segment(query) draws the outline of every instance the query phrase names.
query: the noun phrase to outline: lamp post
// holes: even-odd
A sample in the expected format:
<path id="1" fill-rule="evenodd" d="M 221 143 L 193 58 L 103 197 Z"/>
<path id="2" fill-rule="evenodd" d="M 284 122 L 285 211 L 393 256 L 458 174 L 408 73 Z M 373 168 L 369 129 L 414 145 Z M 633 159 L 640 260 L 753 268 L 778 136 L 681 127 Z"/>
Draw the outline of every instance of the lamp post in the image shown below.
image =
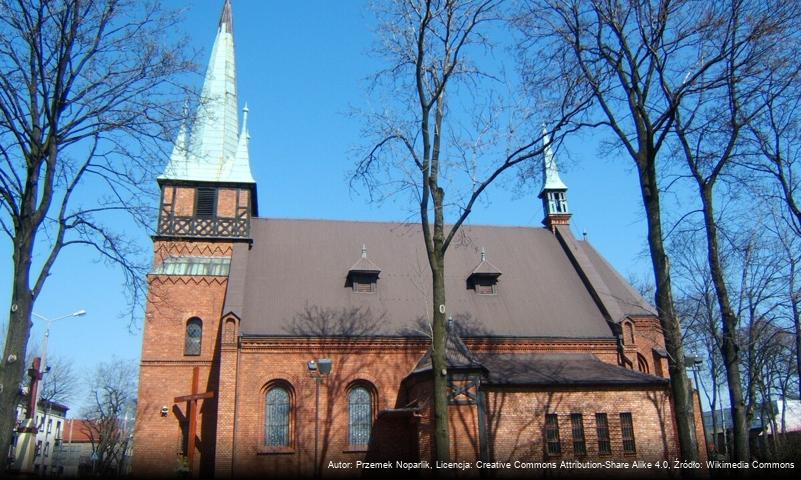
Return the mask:
<path id="1" fill-rule="evenodd" d="M 307 368 L 311 377 L 315 379 L 315 428 L 314 451 L 314 472 L 315 478 L 319 477 L 318 453 L 319 449 L 319 407 L 320 387 L 323 378 L 328 376 L 331 372 L 332 366 L 332 359 L 319 359 L 307 362 Z"/>
<path id="2" fill-rule="evenodd" d="M 82 309 L 77 311 L 54 319 L 50 319 L 36 313 L 32 313 L 33 316 L 46 322 L 46 326 L 42 346 L 41 359 L 38 368 L 38 372 L 35 372 L 30 393 L 32 397 L 30 404 L 31 412 L 29 412 L 28 418 L 20 436 L 19 443 L 21 446 L 22 461 L 20 471 L 27 473 L 33 473 L 36 454 L 36 436 L 38 432 L 38 427 L 36 423 L 36 411 L 40 394 L 39 383 L 43 374 L 47 372 L 46 358 L 51 324 L 56 321 L 72 317 L 77 317 L 85 315 L 86 311 Z M 43 426 L 47 419 L 43 417 Z"/>
<path id="3" fill-rule="evenodd" d="M 700 389 L 700 384 L 698 376 L 698 368 L 703 363 L 703 359 L 698 356 L 685 356 L 685 365 L 689 365 L 693 373 L 696 393 L 698 396 L 698 404 L 701 411 L 698 412 L 702 423 L 704 435 L 704 445 L 707 446 L 706 429 L 703 416 L 703 410 L 701 406 Z"/>
<path id="4" fill-rule="evenodd" d="M 699 366 L 703 363 L 703 359 L 698 356 L 685 356 L 685 364 L 690 365 L 691 371 L 692 369 L 695 385 L 696 390 L 700 392 L 700 385 L 698 377 L 698 370 Z"/>

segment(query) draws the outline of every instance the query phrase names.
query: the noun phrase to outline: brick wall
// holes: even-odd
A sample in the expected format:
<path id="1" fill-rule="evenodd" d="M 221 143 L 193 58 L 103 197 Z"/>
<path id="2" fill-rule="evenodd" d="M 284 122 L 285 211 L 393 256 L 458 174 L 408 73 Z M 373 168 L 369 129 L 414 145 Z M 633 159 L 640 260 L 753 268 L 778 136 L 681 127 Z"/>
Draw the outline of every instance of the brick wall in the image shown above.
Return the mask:
<path id="1" fill-rule="evenodd" d="M 645 389 L 636 388 L 626 389 L 598 388 L 582 389 L 575 388 L 556 391 L 528 391 L 521 389 L 498 389 L 488 391 L 488 431 L 491 459 L 501 461 L 552 459 L 546 453 L 544 437 L 545 415 L 549 413 L 557 413 L 562 451 L 562 455 L 556 456 L 559 460 L 577 458 L 572 449 L 571 413 L 582 413 L 587 451 L 584 460 L 633 459 L 651 461 L 672 459 L 676 451 L 675 434 L 671 420 L 671 407 L 667 390 L 659 388 Z M 636 454 L 624 454 L 619 414 L 623 412 L 632 413 L 636 450 Z M 599 453 L 595 413 L 607 413 L 612 451 L 608 456 Z"/>
<path id="2" fill-rule="evenodd" d="M 179 468 L 179 458 L 185 452 L 188 429 L 186 403 L 176 404 L 173 398 L 191 393 L 192 369 L 197 366 L 200 372 L 199 392 L 217 391 L 219 378 L 220 322 L 227 284 L 227 277 L 214 277 L 151 275 L 149 279 L 148 301 L 144 325 L 136 425 L 134 433 L 133 475 L 145 477 L 171 475 Z M 214 465 L 217 418 L 217 398 L 199 402 L 198 435 L 201 441 L 195 460 L 196 471 L 212 473 Z M 154 264 L 171 255 L 203 255 L 230 256 L 231 246 L 230 242 L 183 242 L 157 241 L 154 245 Z M 183 355 L 187 320 L 196 316 L 202 320 L 201 354 L 197 356 Z M 167 416 L 161 416 L 161 408 L 167 406 Z"/>
<path id="3" fill-rule="evenodd" d="M 315 417 L 319 419 L 318 463 L 325 466 L 330 461 L 351 461 L 363 459 L 367 448 L 354 448 L 348 444 L 348 414 L 347 391 L 356 382 L 366 382 L 376 391 L 373 416 L 382 410 L 395 407 L 401 382 L 425 351 L 425 342 L 415 341 L 382 342 L 377 340 L 323 341 L 297 339 L 287 340 L 285 344 L 251 343 L 245 340 L 239 354 L 239 389 L 236 407 L 236 423 L 234 431 L 234 445 L 233 472 L 235 476 L 257 472 L 268 472 L 281 475 L 312 474 L 314 466 Z M 270 383 L 281 380 L 292 389 L 291 446 L 285 449 L 269 449 L 264 446 L 265 420 L 265 395 Z M 316 389 L 315 380 L 308 374 L 307 361 L 320 358 L 330 358 L 333 362 L 332 374 L 320 384 L 319 416 L 317 412 L 315 398 Z"/>

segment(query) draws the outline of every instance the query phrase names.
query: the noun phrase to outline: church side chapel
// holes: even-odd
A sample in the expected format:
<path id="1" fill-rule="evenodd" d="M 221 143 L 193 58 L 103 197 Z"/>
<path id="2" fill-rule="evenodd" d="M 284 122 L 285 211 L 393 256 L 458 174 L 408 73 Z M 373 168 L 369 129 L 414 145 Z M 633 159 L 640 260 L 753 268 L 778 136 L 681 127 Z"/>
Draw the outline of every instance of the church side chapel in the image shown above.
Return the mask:
<path id="1" fill-rule="evenodd" d="M 358 471 L 329 469 L 330 462 L 433 460 L 432 372 L 429 353 L 430 277 L 419 224 L 260 218 L 248 147 L 247 106 L 239 116 L 231 2 L 225 0 L 202 91 L 204 112 L 179 132 L 168 166 L 158 179 L 161 195 L 143 343 L 133 466 L 135 476 L 359 475 Z M 571 232 L 566 186 L 560 178 L 555 156 L 548 150 L 543 158 L 544 184 L 539 195 L 544 213 L 543 227 L 466 226 L 447 254 L 449 319 L 447 344 L 451 453 L 452 461 L 539 462 L 569 460 L 658 461 L 675 458 L 677 446 L 663 339 L 655 309 L 641 297 L 587 241 L 576 239 Z"/>

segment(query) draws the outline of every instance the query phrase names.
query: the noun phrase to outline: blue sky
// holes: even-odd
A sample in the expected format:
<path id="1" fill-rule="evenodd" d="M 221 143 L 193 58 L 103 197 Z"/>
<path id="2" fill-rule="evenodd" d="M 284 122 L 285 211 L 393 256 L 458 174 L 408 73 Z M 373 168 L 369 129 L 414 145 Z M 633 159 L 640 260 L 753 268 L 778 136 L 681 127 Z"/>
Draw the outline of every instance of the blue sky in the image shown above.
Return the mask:
<path id="1" fill-rule="evenodd" d="M 374 37 L 374 22 L 366 0 L 292 2 L 237 0 L 233 4 L 240 104 L 248 101 L 251 159 L 258 186 L 260 215 L 268 217 L 372 220 L 406 220 L 411 207 L 402 200 L 372 205 L 364 193 L 350 190 L 346 174 L 354 165 L 353 148 L 366 143 L 360 138 L 361 120 L 348 116 L 351 106 L 365 104 L 367 77 L 381 66 L 369 53 Z M 71 358 L 77 371 L 92 370 L 96 364 L 114 356 L 138 360 L 141 348 L 141 329 L 130 332 L 127 320 L 119 317 L 126 309 L 121 276 L 115 268 L 98 261 L 91 251 L 78 248 L 63 251 L 34 311 L 51 319 L 84 308 L 88 313 L 85 317 L 66 319 L 53 325 L 48 354 Z M 650 261 L 645 253 L 645 225 L 639 191 L 631 159 L 603 156 L 596 144 L 606 133 L 598 132 L 571 139 L 558 154 L 573 216 L 572 225 L 576 237 L 586 230 L 593 245 L 623 274 L 649 275 Z M 490 192 L 472 214 L 469 223 L 484 224 L 539 226 L 542 215 L 537 184 L 524 191 L 514 190 L 515 179 L 510 175 Z M 167 5 L 187 7 L 183 31 L 190 36 L 191 46 L 203 51 L 198 58 L 205 64 L 213 41 L 222 0 L 171 1 Z M 0 276 L 0 308 L 8 313 L 11 275 L 10 243 L 0 243 L 0 253 L 7 259 Z M 130 225 L 127 232 L 149 249 L 149 234 Z M 40 323 L 35 320 L 30 346 L 40 344 L 43 333 Z M 71 403 L 76 406 L 84 400 L 80 396 Z"/>

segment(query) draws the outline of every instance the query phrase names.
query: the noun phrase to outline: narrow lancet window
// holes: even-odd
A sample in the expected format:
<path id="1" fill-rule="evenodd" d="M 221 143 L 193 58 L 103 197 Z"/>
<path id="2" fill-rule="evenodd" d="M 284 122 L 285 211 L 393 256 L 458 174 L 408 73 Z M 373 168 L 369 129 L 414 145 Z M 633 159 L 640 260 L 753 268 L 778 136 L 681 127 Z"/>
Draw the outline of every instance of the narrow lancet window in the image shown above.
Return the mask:
<path id="1" fill-rule="evenodd" d="M 199 318 L 195 317 L 187 322 L 185 338 L 185 347 L 184 354 L 196 356 L 201 354 L 202 334 L 202 322 Z"/>
<path id="2" fill-rule="evenodd" d="M 372 424 L 372 396 L 369 390 L 362 386 L 357 386 L 349 390 L 348 394 L 349 412 L 349 444 L 352 446 L 368 446 Z"/>
<path id="3" fill-rule="evenodd" d="M 282 386 L 276 386 L 269 389 L 266 395 L 265 436 L 265 445 L 269 447 L 290 447 L 290 417 L 291 407 L 289 390 Z"/>

